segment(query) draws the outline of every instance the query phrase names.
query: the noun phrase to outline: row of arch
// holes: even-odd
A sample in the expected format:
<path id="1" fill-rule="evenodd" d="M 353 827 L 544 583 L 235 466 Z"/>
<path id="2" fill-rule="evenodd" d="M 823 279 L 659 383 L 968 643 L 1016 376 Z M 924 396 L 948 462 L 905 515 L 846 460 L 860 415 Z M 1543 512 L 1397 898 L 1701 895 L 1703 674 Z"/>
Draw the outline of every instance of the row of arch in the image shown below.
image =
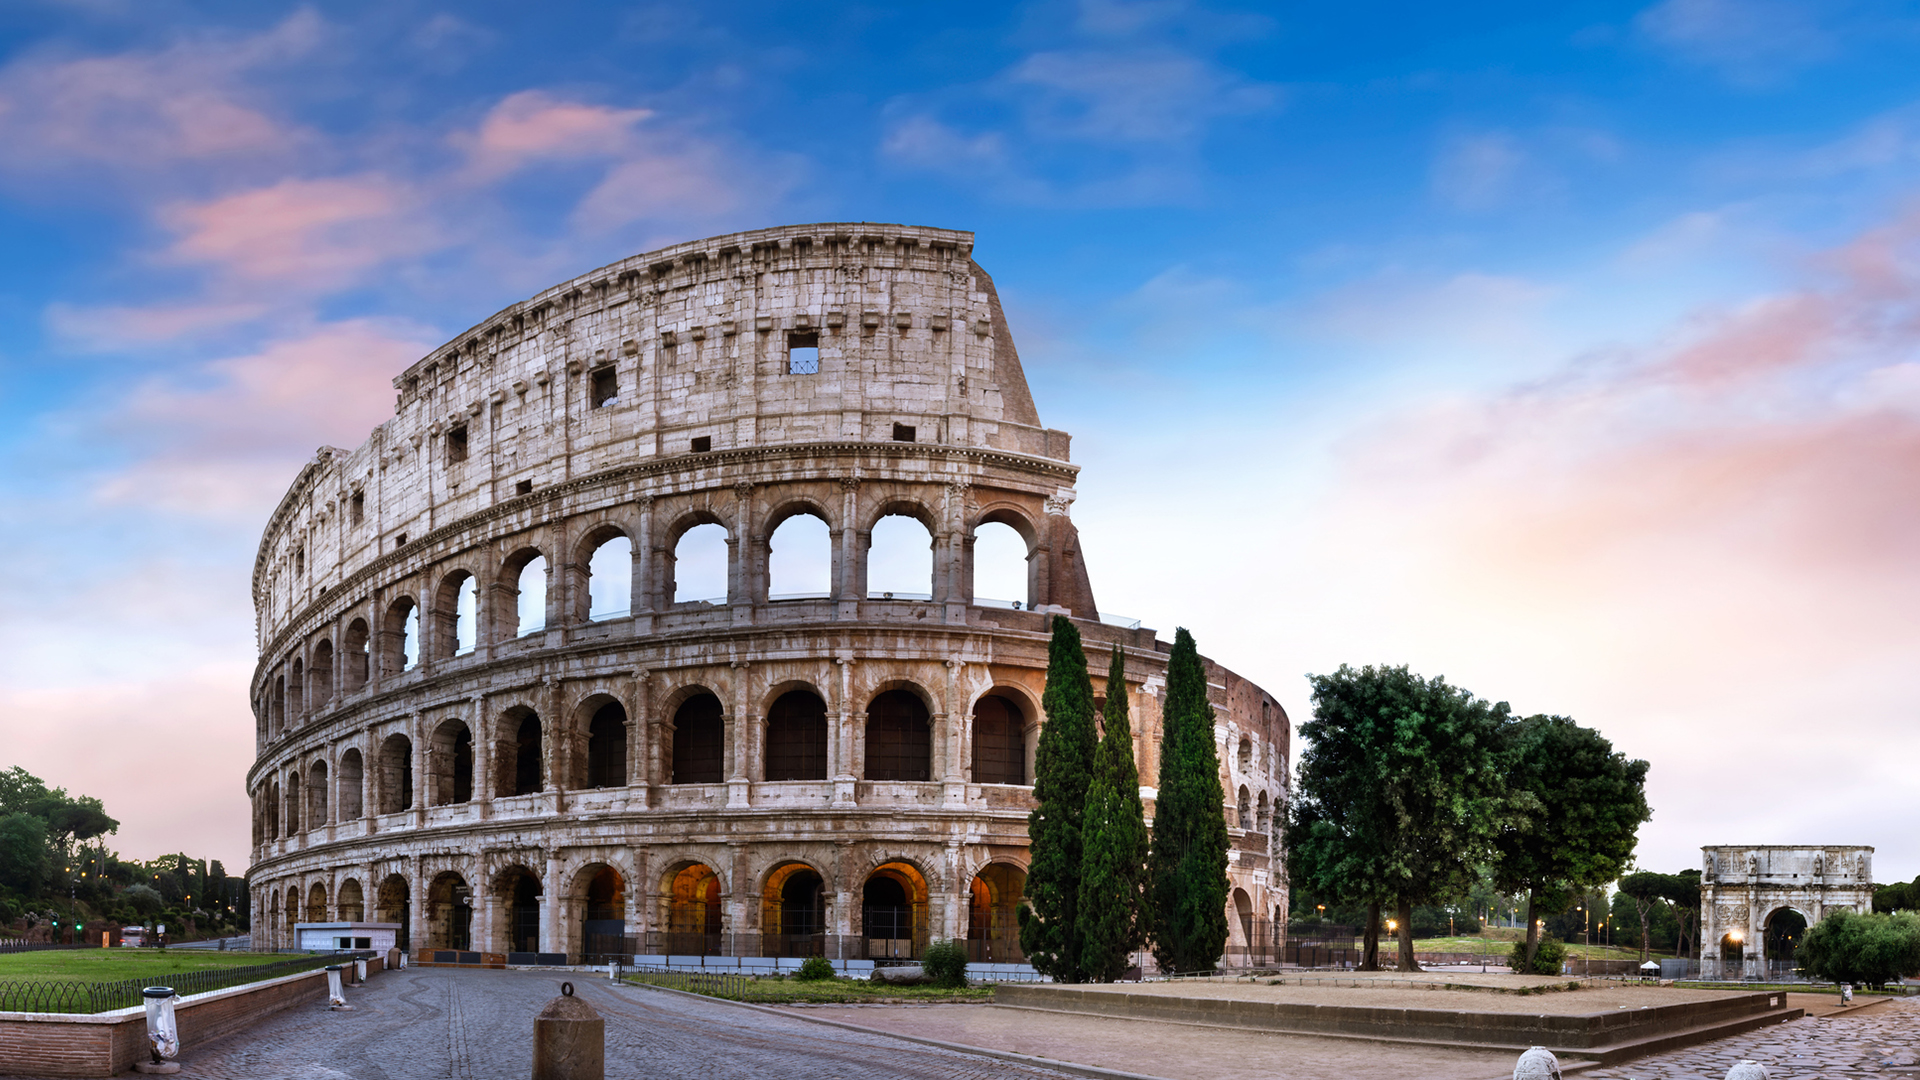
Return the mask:
<path id="1" fill-rule="evenodd" d="M 407 592 L 390 599 L 374 626 L 364 617 L 351 618 L 342 632 L 339 649 L 328 635 L 288 659 L 272 676 L 257 710 L 263 740 L 280 736 L 337 696 L 360 692 L 376 674 L 389 678 L 416 669 L 424 656 L 447 661 L 473 653 L 480 644 L 512 641 L 542 631 L 552 622 L 585 623 L 628 617 L 636 607 L 654 607 L 634 584 L 646 580 L 631 535 L 617 526 L 605 523 L 587 531 L 570 566 L 577 578 L 571 589 L 556 591 L 545 552 L 533 545 L 510 554 L 484 581 L 479 566 L 446 570 L 424 604 Z M 771 517 L 751 600 L 763 603 L 844 596 L 839 551 L 827 513 L 813 502 L 790 503 Z M 736 539 L 712 513 L 691 513 L 660 554 L 660 606 L 738 602 Z M 857 560 L 864 580 L 869 564 L 885 567 L 886 575 L 860 591 L 870 599 L 935 600 L 932 519 L 921 506 L 888 503 L 860 539 L 880 552 L 878 559 L 864 549 Z M 1024 519 L 1005 514 L 978 523 L 969 535 L 970 564 L 979 582 L 983 563 L 989 588 L 1027 599 L 1031 590 L 1031 563 L 1038 535 Z"/>
<path id="2" fill-rule="evenodd" d="M 630 882 L 620 869 L 603 862 L 589 863 L 565 879 L 561 896 L 549 897 L 542 872 L 524 863 L 510 863 L 473 882 L 456 869 L 440 870 L 416 890 L 402 873 L 388 873 L 370 898 L 358 877 L 344 877 L 330 895 L 328 881 L 272 886 L 264 897 L 268 926 L 292 943 L 298 922 L 375 922 L 400 924 L 402 948 L 532 954 L 566 954 L 570 960 L 637 947 L 674 953 L 779 956 L 824 955 L 838 925 L 859 944 L 832 952 L 863 957 L 908 958 L 917 957 L 935 935 L 928 872 L 911 857 L 885 857 L 864 873 L 845 918 L 835 918 L 832 876 L 825 868 L 802 858 L 780 859 L 761 876 L 749 904 L 752 929 L 726 927 L 726 879 L 718 866 L 694 859 L 676 861 L 657 875 L 651 895 L 629 898 Z M 965 937 L 989 945 L 999 959 L 1018 960 L 1016 911 L 1022 899 L 1027 872 L 1016 863 L 996 861 L 983 866 L 969 879 Z M 630 914 L 653 931 L 641 935 Z"/>
<path id="3" fill-rule="evenodd" d="M 535 709 L 521 704 L 506 709 L 493 724 L 490 776 L 479 776 L 474 733 L 461 717 L 442 718 L 427 736 L 424 786 L 416 783 L 413 739 L 403 731 L 387 734 L 373 749 L 372 769 L 358 746 L 340 752 L 331 785 L 328 760 L 319 759 L 271 778 L 256 791 L 254 843 L 273 841 L 336 822 L 415 809 L 417 789 L 427 806 L 458 804 L 480 798 L 534 795 L 554 785 L 574 790 L 625 787 L 633 774 L 630 747 L 631 720 L 624 705 L 608 695 L 594 695 L 578 709 L 572 731 L 553 732 Z M 882 689 L 866 702 L 855 755 L 862 764 L 861 779 L 876 781 L 932 781 L 934 728 L 929 701 L 917 687 L 898 686 Z M 831 727 L 826 700 L 810 685 L 782 684 L 767 704 L 759 739 L 760 769 L 754 779 L 768 781 L 823 781 L 829 779 Z M 662 726 L 665 784 L 716 784 L 729 780 L 728 725 L 725 707 L 716 692 L 698 683 L 675 693 L 669 721 Z M 1026 785 L 1037 715 L 1015 690 L 997 689 L 980 696 L 972 705 L 971 779 L 974 783 Z M 554 754 L 555 738 L 584 740 L 584 753 Z M 329 806 L 329 791 L 338 791 L 338 807 Z"/>

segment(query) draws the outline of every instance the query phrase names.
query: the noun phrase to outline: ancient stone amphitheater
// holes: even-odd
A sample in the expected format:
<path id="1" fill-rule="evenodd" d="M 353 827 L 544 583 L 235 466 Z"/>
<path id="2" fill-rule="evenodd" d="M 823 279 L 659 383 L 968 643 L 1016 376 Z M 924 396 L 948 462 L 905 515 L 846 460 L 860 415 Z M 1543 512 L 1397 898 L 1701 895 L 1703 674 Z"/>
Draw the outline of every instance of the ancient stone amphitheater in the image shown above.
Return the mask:
<path id="1" fill-rule="evenodd" d="M 266 525 L 253 576 L 260 658 L 250 691 L 257 718 L 251 883 L 256 943 L 289 946 L 294 922 L 397 921 L 409 946 L 475 961 L 553 962 L 606 952 L 765 956 L 912 957 L 934 938 L 966 938 L 978 960 L 1019 960 L 1014 914 L 1028 860 L 1026 826 L 1051 614 L 1070 615 L 1086 638 L 1097 692 L 1129 694 L 1144 783 L 1157 776 L 1166 650 L 1153 631 L 1099 613 L 1069 510 L 1076 494 L 1067 433 L 1041 425 L 991 278 L 973 261 L 971 233 L 876 224 L 815 224 L 726 235 L 637 256 L 559 285 L 494 315 L 400 373 L 395 414 L 355 450 L 323 448 L 298 476 Z M 1210 665 L 1232 839 L 1231 948 L 1265 950 L 1286 891 L 1269 855 L 1288 770 L 1288 719 L 1260 687 Z M 976 556 L 996 535 L 1017 595 L 976 596 Z M 1126 650 L 1128 685 L 1104 685 L 1110 643 Z"/>

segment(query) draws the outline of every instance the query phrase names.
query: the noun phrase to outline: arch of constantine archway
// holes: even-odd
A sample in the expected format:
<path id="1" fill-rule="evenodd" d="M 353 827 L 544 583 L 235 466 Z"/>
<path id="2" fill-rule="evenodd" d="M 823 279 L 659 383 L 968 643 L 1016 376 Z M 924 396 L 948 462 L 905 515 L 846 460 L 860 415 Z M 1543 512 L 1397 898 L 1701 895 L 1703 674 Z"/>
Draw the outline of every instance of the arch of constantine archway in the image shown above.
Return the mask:
<path id="1" fill-rule="evenodd" d="M 1832 846 L 1726 845 L 1703 847 L 1701 960 L 1703 977 L 1726 975 L 1761 976 L 1768 973 L 1771 963 L 1791 963 L 1792 956 L 1767 956 L 1768 923 L 1782 912 L 1796 912 L 1812 927 L 1834 910 L 1872 911 L 1871 846 Z"/>

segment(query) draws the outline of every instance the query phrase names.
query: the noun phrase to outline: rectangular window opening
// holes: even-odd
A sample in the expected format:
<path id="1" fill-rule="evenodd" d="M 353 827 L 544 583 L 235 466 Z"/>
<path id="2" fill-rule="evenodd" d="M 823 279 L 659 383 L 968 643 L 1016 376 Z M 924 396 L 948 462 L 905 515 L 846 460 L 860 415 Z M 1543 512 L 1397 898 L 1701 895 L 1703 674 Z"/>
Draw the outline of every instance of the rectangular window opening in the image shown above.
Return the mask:
<path id="1" fill-rule="evenodd" d="M 592 407 L 596 409 L 618 404 L 618 383 L 615 368 L 608 366 L 596 370 L 592 373 L 591 394 Z"/>
<path id="2" fill-rule="evenodd" d="M 695 437 L 691 439 L 691 451 L 697 453 L 710 452 L 712 447 L 712 440 L 710 436 Z"/>
<path id="3" fill-rule="evenodd" d="M 530 480 L 521 480 L 516 483 L 515 490 L 516 495 L 526 495 L 531 493 L 533 489 L 533 482 Z"/>
<path id="4" fill-rule="evenodd" d="M 407 534 L 403 532 L 395 535 L 395 548 L 404 547 L 407 541 Z"/>
<path id="5" fill-rule="evenodd" d="M 916 427 L 912 425 L 907 425 L 897 423 L 893 424 L 892 440 L 900 442 L 916 442 Z"/>
<path id="6" fill-rule="evenodd" d="M 357 491 L 352 494 L 350 502 L 350 520 L 352 525 L 358 526 L 364 522 L 365 496 L 363 492 Z"/>
<path id="7" fill-rule="evenodd" d="M 468 428 L 464 424 L 453 427 L 449 430 L 447 438 L 447 454 L 449 463 L 458 463 L 466 461 L 468 456 Z"/>
<path id="8" fill-rule="evenodd" d="M 788 375 L 817 374 L 819 369 L 819 334 L 815 331 L 796 331 L 788 333 Z"/>

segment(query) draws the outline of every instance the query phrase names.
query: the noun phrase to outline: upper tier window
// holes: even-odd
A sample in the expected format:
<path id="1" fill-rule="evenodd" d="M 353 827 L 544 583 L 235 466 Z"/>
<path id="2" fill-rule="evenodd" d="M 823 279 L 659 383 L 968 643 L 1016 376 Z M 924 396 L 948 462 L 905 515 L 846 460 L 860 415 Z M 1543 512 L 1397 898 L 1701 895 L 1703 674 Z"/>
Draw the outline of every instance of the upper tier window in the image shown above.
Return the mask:
<path id="1" fill-rule="evenodd" d="M 594 408 L 607 407 L 618 403 L 618 383 L 615 369 L 610 366 L 595 370 L 591 377 L 591 401 Z"/>
<path id="2" fill-rule="evenodd" d="M 792 375 L 815 374 L 819 369 L 819 334 L 813 331 L 797 331 L 788 333 L 788 348 L 787 373 Z"/>

